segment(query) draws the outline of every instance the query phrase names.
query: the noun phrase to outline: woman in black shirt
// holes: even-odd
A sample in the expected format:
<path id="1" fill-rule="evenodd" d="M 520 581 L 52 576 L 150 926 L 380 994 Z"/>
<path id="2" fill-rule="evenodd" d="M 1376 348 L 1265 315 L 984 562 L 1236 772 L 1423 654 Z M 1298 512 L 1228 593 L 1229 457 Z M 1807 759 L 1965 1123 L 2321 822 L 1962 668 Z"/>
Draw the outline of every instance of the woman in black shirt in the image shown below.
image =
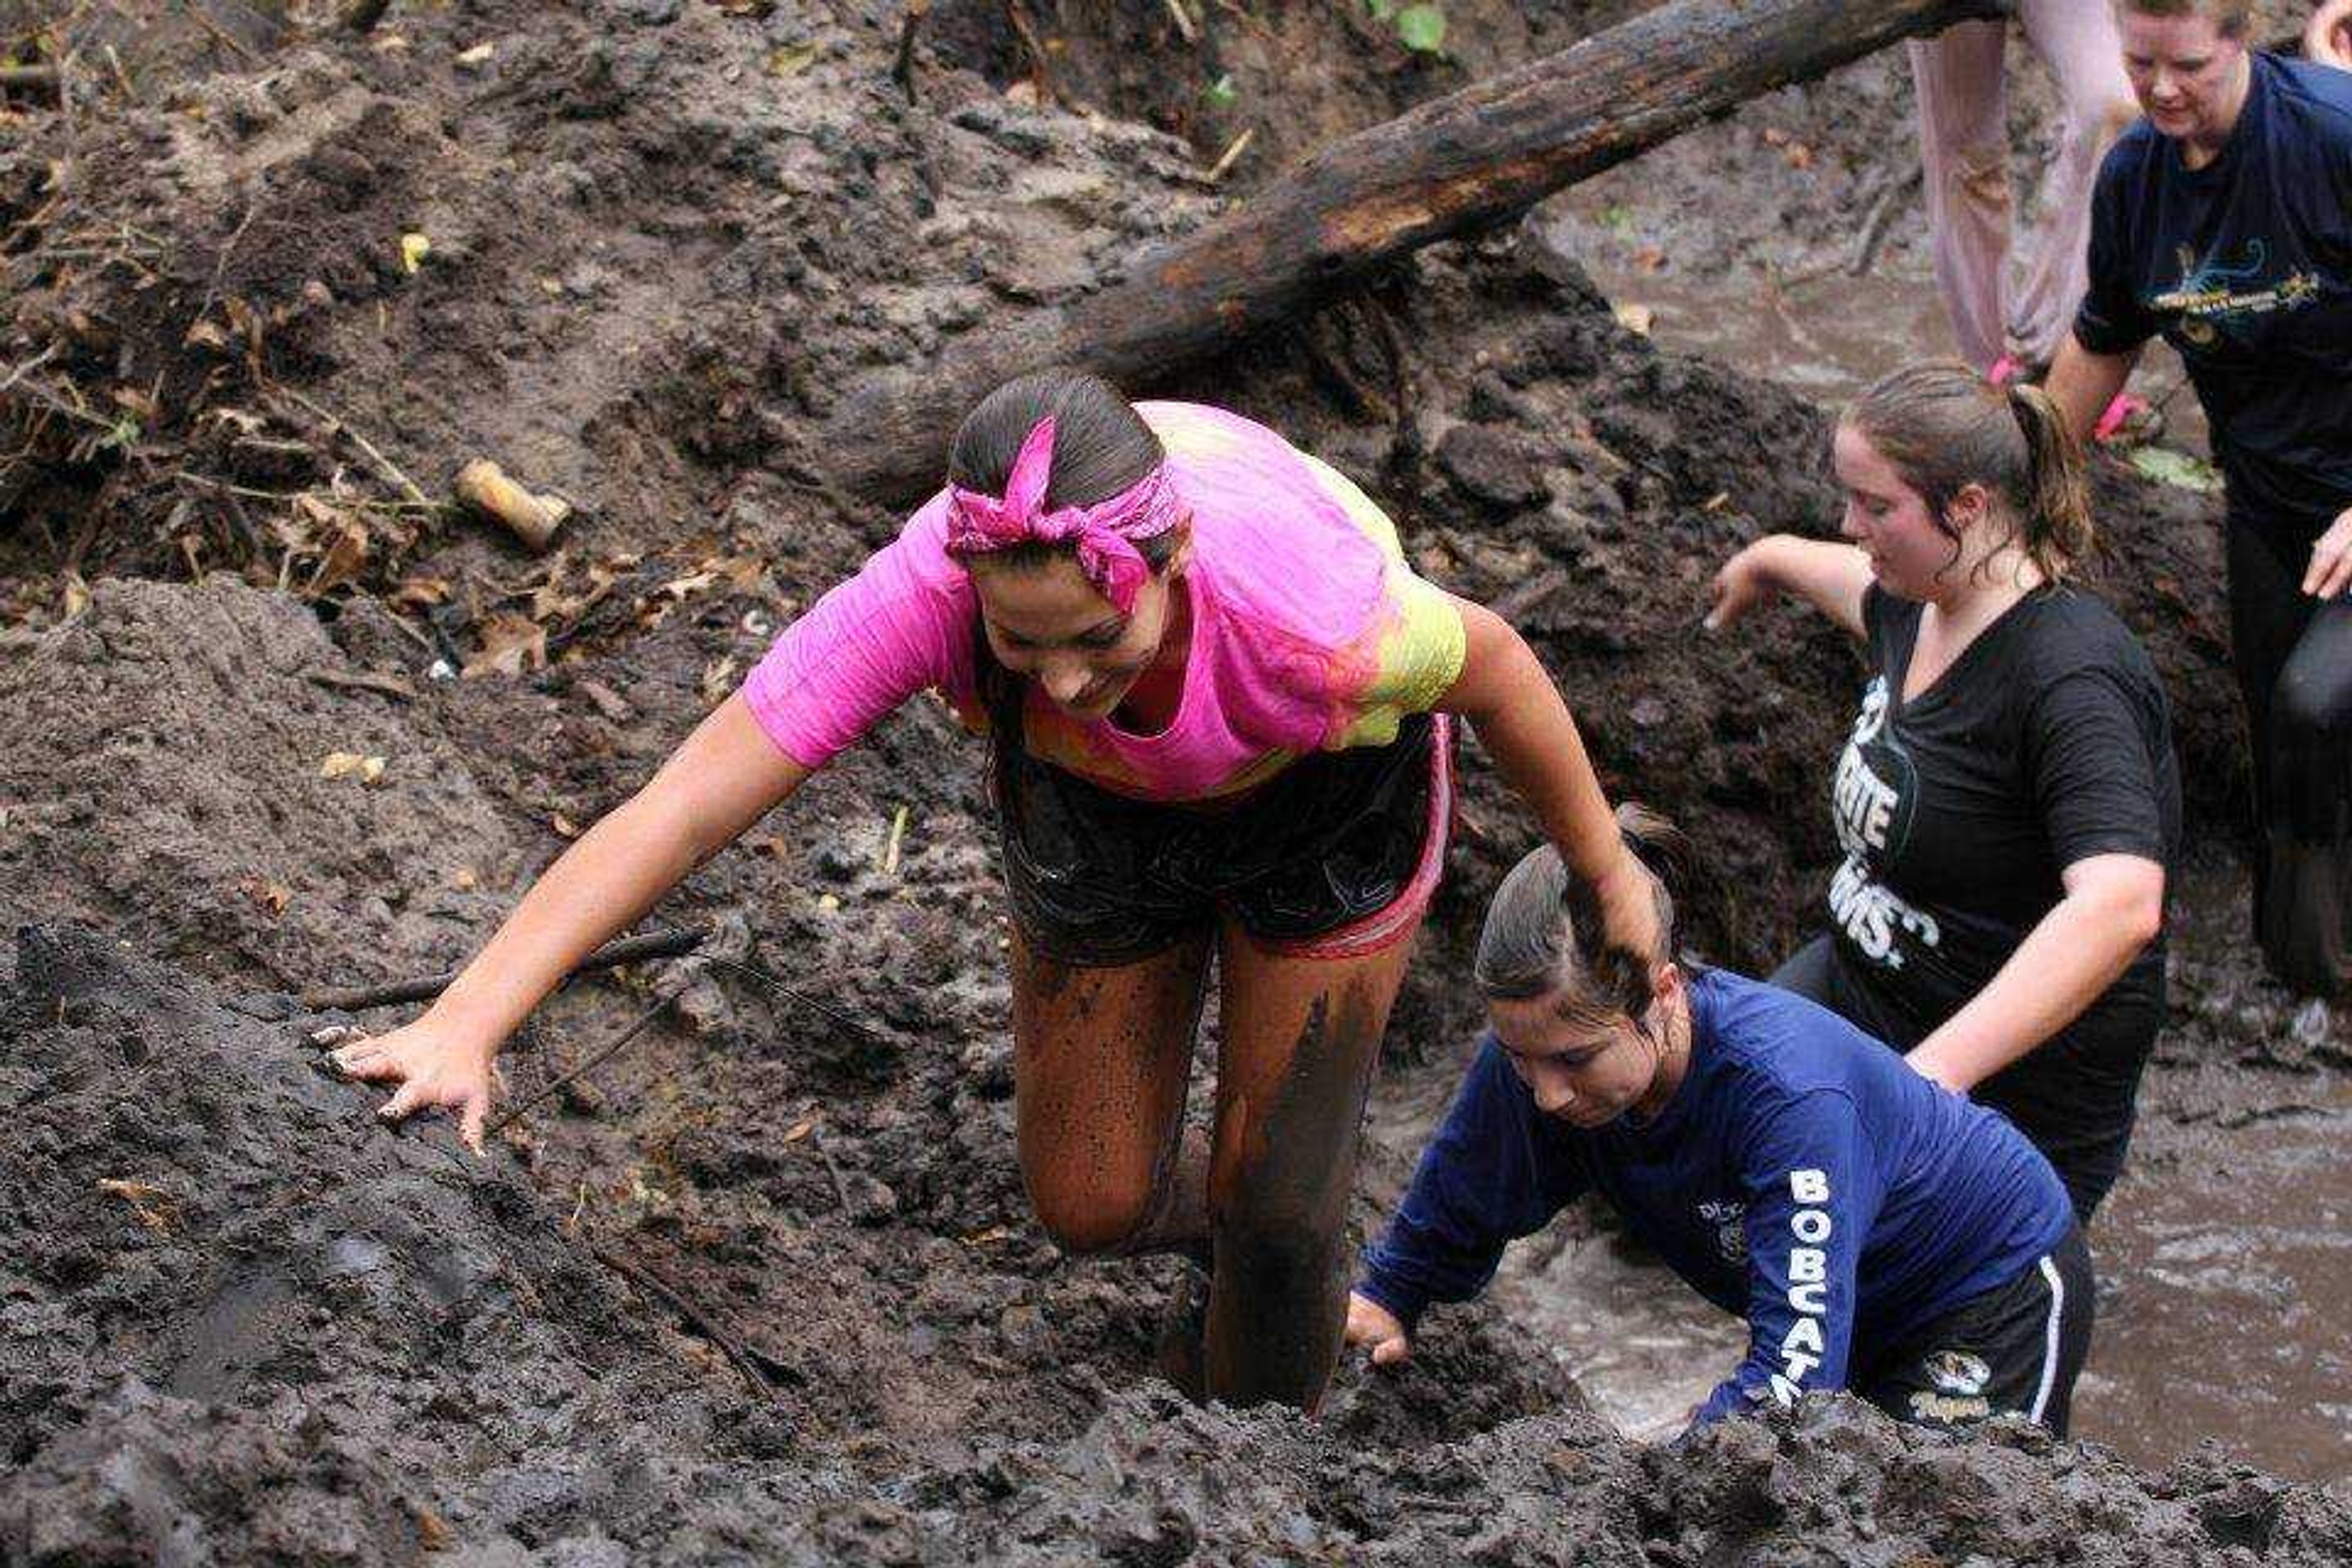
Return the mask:
<path id="1" fill-rule="evenodd" d="M 2148 116 L 2123 135 L 2102 167 L 2092 203 L 2088 289 L 2048 384 L 2078 430 L 2098 416 L 2150 338 L 2160 334 L 2180 353 L 2208 417 L 2225 492 L 2231 658 L 2250 721 L 2263 845 L 2255 862 L 2255 934 L 2274 970 L 2298 989 L 2327 995 L 2352 990 L 2352 71 L 2252 51 L 2247 0 L 2126 0 L 2117 7 L 2127 77 Z M 2325 52 L 2350 24 L 2341 5 L 2315 13 L 2308 46 Z"/>
<path id="2" fill-rule="evenodd" d="M 1773 978 L 1900 1047 L 1921 1072 L 2006 1113 L 2053 1162 L 2085 1222 L 2121 1171 L 2142 1066 L 2164 1015 L 2164 872 L 2179 838 L 2179 793 L 2164 693 L 2145 650 L 2104 605 L 2063 580 L 2092 538 L 2078 449 L 2049 398 L 2033 386 L 1995 387 L 1964 365 L 1916 365 L 1881 379 L 1849 409 L 1835 432 L 1834 465 L 1846 498 L 1840 543 L 1771 535 L 1738 552 L 1717 574 L 1709 628 L 1721 628 L 1777 591 L 1801 597 L 1865 640 L 1871 677 L 1832 784 L 1833 818 L 1844 856 L 1829 891 L 1832 931 L 1801 950 Z"/>

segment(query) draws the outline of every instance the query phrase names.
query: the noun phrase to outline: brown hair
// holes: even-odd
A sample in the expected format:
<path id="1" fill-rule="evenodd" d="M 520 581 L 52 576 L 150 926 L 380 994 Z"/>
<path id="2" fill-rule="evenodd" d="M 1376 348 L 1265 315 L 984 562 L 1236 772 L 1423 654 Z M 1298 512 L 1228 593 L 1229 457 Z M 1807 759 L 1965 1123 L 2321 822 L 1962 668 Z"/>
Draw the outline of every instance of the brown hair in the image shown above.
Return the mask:
<path id="1" fill-rule="evenodd" d="M 1955 562 L 1961 552 L 1959 534 L 1947 519 L 1959 491 L 1972 483 L 1983 488 L 2013 530 L 1996 548 L 2016 540 L 2046 581 L 2057 582 L 2096 547 L 2080 447 L 2054 402 L 2039 387 L 2016 382 L 2000 387 L 1958 361 L 1917 363 L 1890 373 L 1866 389 L 1843 416 L 1922 498 L 1936 526 L 1953 541 Z"/>
<path id="2" fill-rule="evenodd" d="M 2201 16 L 2212 22 L 2221 36 L 2242 39 L 2252 29 L 2253 0 L 2116 0 L 2119 10 L 2153 16 Z"/>
<path id="3" fill-rule="evenodd" d="M 1571 874 L 1551 844 L 1540 845 L 1509 871 L 1489 904 L 1474 961 L 1474 979 L 1484 994 L 1495 1001 L 1555 997 L 1563 1018 L 1599 1025 L 1630 1017 L 1639 1028 L 1654 995 L 1649 972 L 1660 958 L 1674 952 L 1674 900 L 1666 879 L 1681 879 L 1688 868 L 1687 841 L 1667 819 L 1636 803 L 1625 803 L 1616 812 L 1619 829 L 1652 885 L 1660 939 L 1656 952 L 1640 955 L 1606 942 L 1599 900 L 1591 884 Z"/>
<path id="4" fill-rule="evenodd" d="M 1045 500 L 1047 508 L 1087 504 L 1117 495 L 1142 479 L 1165 456 L 1160 439 L 1116 387 L 1090 373 L 1057 369 L 1034 373 L 1005 383 L 983 397 L 964 417 L 951 443 L 948 476 L 950 483 L 992 496 L 1001 496 L 1020 447 L 1039 422 L 1049 416 L 1055 420 L 1055 446 Z M 991 565 L 1030 570 L 1075 552 L 1075 543 L 1028 541 L 987 553 Z M 1184 535 L 1178 528 L 1136 542 L 1136 549 L 1155 571 L 1166 564 Z"/>

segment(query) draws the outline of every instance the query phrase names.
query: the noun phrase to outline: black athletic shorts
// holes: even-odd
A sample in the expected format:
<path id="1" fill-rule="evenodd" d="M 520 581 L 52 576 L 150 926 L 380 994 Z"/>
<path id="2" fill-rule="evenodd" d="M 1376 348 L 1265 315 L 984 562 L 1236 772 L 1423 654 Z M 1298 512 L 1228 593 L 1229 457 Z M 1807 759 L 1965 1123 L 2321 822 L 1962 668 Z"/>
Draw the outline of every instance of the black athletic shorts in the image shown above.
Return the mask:
<path id="1" fill-rule="evenodd" d="M 2086 1360 L 2095 1316 L 2093 1270 L 2083 1231 L 2076 1225 L 2061 1243 L 2011 1282 L 1970 1299 L 1861 1369 L 1850 1383 L 1853 1393 L 1902 1421 L 1937 1427 L 1966 1426 L 1997 1415 L 2020 1414 L 2063 1437 L 2069 1426 L 2072 1389 Z"/>
<path id="2" fill-rule="evenodd" d="M 1262 946 L 1306 956 L 1346 958 L 1379 951 L 1412 929 L 1438 879 L 1451 810 L 1450 733 L 1443 715 L 1406 716 L 1391 744 L 1303 755 L 1238 803 L 1221 809 L 1141 802 L 1110 792 L 1031 756 L 1000 719 L 992 775 L 1002 859 L 1014 920 L 1031 949 L 1066 964 L 1105 968 L 1150 958 L 1231 917 Z"/>

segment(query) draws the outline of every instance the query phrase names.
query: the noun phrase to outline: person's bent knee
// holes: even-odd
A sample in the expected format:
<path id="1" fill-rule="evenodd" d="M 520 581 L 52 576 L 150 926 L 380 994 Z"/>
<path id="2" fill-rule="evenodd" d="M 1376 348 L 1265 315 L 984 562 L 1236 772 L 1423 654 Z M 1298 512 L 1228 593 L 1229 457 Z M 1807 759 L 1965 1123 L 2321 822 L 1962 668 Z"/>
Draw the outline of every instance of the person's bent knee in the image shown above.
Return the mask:
<path id="1" fill-rule="evenodd" d="M 2352 671 L 2326 668 L 2318 661 L 2292 660 L 2281 675 L 2272 694 L 2271 726 L 2277 742 L 2299 750 L 2326 745 L 2352 746 Z"/>
<path id="2" fill-rule="evenodd" d="M 1149 1187 L 1106 1191 L 1101 1186 L 1053 1185 L 1031 1183 L 1032 1204 L 1040 1225 L 1059 1247 L 1074 1255 L 1118 1253 L 1148 1227 L 1153 1212 L 1154 1194 Z"/>

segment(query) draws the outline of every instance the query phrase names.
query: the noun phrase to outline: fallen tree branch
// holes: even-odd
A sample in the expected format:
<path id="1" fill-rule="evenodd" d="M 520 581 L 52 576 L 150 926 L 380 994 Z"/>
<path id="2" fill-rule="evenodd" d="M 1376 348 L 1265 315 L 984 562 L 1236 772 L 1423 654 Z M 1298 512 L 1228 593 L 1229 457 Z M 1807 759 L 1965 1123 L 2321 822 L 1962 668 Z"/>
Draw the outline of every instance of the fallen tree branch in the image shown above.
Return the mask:
<path id="1" fill-rule="evenodd" d="M 1082 365 L 1133 390 L 1154 384 L 1269 327 L 1288 321 L 1422 246 L 1510 218 L 1551 192 L 1601 172 L 1766 90 L 1822 74 L 1898 39 L 2000 12 L 1996 0 L 1674 0 L 1616 27 L 1334 143 L 1218 221 L 1139 258 L 1115 284 L 1072 306 L 959 341 L 937 363 L 871 375 L 850 389 L 829 416 L 825 448 L 835 482 L 872 498 L 903 503 L 937 485 L 952 427 L 977 398 L 1010 376 L 1047 364 Z"/>

